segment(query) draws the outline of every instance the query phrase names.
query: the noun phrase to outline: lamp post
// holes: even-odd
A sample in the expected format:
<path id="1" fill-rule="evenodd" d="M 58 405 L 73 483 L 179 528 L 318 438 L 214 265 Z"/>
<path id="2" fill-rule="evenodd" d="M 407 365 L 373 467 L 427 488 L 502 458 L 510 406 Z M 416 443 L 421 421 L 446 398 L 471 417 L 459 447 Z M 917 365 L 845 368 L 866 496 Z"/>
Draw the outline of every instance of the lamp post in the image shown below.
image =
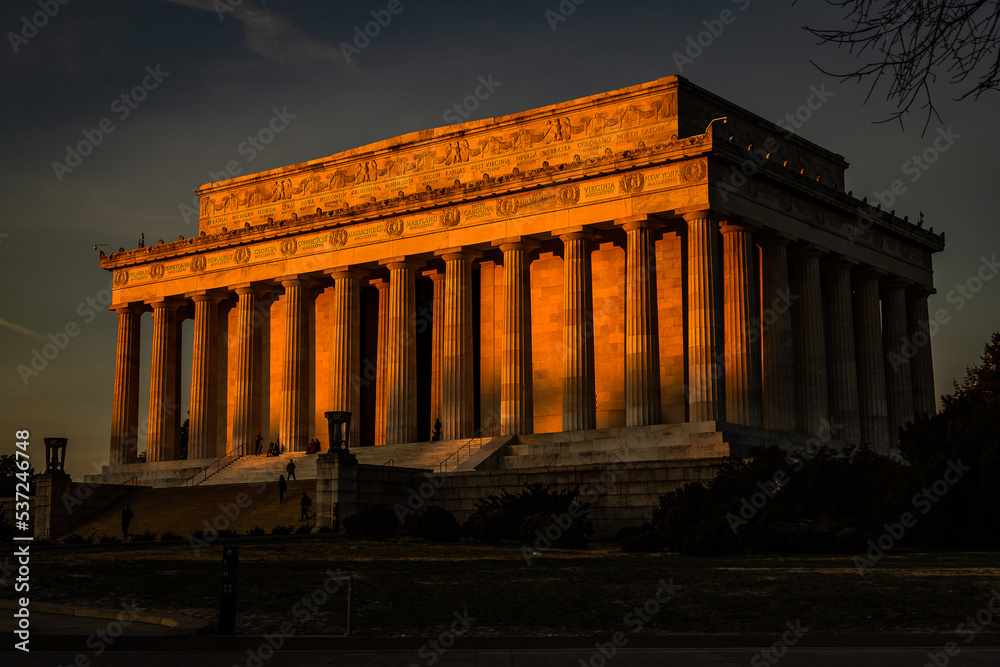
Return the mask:
<path id="1" fill-rule="evenodd" d="M 64 468 L 67 442 L 68 438 L 57 438 L 44 438 L 44 442 L 46 450 L 46 473 L 53 472 L 64 473 Z"/>
<path id="2" fill-rule="evenodd" d="M 329 452 L 342 452 L 349 455 L 349 444 L 350 426 L 352 413 L 348 411 L 329 411 L 324 414 L 328 422 Z"/>

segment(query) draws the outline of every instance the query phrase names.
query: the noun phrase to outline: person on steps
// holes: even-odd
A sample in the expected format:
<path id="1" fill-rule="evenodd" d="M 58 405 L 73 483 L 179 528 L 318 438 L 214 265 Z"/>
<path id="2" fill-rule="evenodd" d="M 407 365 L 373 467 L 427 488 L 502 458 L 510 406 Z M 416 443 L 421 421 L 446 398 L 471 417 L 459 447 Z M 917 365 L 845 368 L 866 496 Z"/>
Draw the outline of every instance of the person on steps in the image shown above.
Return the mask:
<path id="1" fill-rule="evenodd" d="M 283 504 L 283 500 L 284 494 L 287 489 L 287 483 L 285 479 L 284 475 L 280 475 L 278 480 L 279 500 L 279 504 Z"/>
<path id="2" fill-rule="evenodd" d="M 288 475 L 288 481 L 295 479 L 295 464 L 293 460 L 290 460 L 286 466 L 286 471 Z"/>
<path id="3" fill-rule="evenodd" d="M 133 512 L 127 504 L 126 504 L 121 514 L 121 524 L 123 535 L 123 540 L 127 540 L 129 535 L 128 531 L 129 529 L 130 523 L 134 516 Z"/>
<path id="4" fill-rule="evenodd" d="M 309 510 L 311 506 L 312 502 L 311 498 L 307 495 L 306 491 L 303 491 L 301 500 L 300 501 L 301 510 L 300 517 L 300 521 L 304 521 L 308 520 L 309 516 Z"/>

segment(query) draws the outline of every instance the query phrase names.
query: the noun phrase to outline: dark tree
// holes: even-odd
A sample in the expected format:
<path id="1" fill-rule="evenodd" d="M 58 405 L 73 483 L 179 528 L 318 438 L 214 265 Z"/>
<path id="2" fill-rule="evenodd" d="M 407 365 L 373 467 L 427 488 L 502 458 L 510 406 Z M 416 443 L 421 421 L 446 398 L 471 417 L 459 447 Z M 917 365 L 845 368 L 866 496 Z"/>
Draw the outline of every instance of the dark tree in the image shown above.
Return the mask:
<path id="1" fill-rule="evenodd" d="M 0 456 L 0 497 L 10 497 L 15 495 L 16 484 L 23 480 L 16 475 L 24 472 L 17 466 L 16 455 L 13 454 L 9 455 L 5 454 Z M 34 480 L 36 476 L 35 471 L 33 467 L 29 467 L 27 471 L 27 478 L 29 481 L 29 487 L 30 493 L 34 494 Z"/>
<path id="2" fill-rule="evenodd" d="M 831 72 L 813 63 L 822 71 L 841 80 L 870 80 L 869 99 L 883 77 L 888 81 L 887 100 L 895 103 L 897 109 L 887 120 L 901 120 L 917 104 L 926 111 L 925 132 L 932 116 L 941 119 L 933 100 L 932 87 L 940 76 L 947 77 L 951 84 L 961 86 L 955 100 L 976 99 L 986 91 L 1000 89 L 1000 0 L 824 0 L 829 4 L 844 11 L 844 27 L 830 28 L 805 27 L 823 43 L 831 43 L 859 56 L 864 63 L 856 69 L 841 73 Z"/>

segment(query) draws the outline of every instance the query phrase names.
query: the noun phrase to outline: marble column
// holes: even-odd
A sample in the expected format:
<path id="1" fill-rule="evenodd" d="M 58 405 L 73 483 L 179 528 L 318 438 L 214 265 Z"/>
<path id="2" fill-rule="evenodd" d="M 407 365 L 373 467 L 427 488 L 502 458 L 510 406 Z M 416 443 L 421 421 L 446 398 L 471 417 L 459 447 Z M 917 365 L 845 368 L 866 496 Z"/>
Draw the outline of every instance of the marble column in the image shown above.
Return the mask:
<path id="1" fill-rule="evenodd" d="M 829 408 L 832 423 L 841 427 L 834 437 L 854 443 L 861 443 L 861 431 L 858 386 L 858 373 L 852 300 L 851 271 L 853 263 L 842 257 L 832 257 L 823 263 L 823 298 L 825 305 L 824 315 L 827 358 Z"/>
<path id="2" fill-rule="evenodd" d="M 384 262 L 390 272 L 388 303 L 386 354 L 386 410 L 385 445 L 416 442 L 416 362 L 415 293 L 416 263 L 399 258 Z"/>
<path id="3" fill-rule="evenodd" d="M 309 431 L 307 419 L 308 397 L 307 383 L 309 374 L 306 364 L 308 360 L 307 337 L 308 322 L 306 285 L 296 275 L 280 280 L 285 292 L 285 318 L 281 392 L 281 411 L 279 433 L 279 440 L 287 452 L 304 451 L 307 444 Z"/>
<path id="4" fill-rule="evenodd" d="M 195 315 L 192 358 L 190 402 L 190 416 L 188 436 L 188 459 L 197 459 L 218 457 L 217 447 L 218 367 L 218 306 L 224 295 L 209 291 L 201 291 L 192 296 L 195 306 Z"/>
<path id="5" fill-rule="evenodd" d="M 445 279 L 444 272 L 438 268 L 423 272 L 423 275 L 431 279 L 433 285 L 432 308 L 432 332 L 430 407 L 429 422 L 432 426 L 442 415 L 442 362 L 444 351 L 444 299 Z"/>
<path id="6" fill-rule="evenodd" d="M 858 381 L 858 394 L 861 440 L 865 444 L 885 448 L 891 446 L 882 345 L 881 315 L 878 282 L 881 274 L 869 268 L 854 270 L 853 277 L 854 298 L 853 305 Z"/>
<path id="7" fill-rule="evenodd" d="M 816 247 L 795 247 L 790 253 L 790 281 L 792 289 L 799 292 L 801 298 L 791 307 L 793 326 L 795 363 L 797 420 L 800 432 L 809 435 L 817 433 L 829 421 L 828 379 L 826 367 L 825 338 L 819 260 L 822 253 Z M 833 437 L 839 437 L 839 433 L 834 433 Z"/>
<path id="8" fill-rule="evenodd" d="M 443 313 L 444 321 L 442 368 L 442 440 L 470 438 L 474 429 L 472 287 L 472 260 L 477 254 L 456 249 L 438 253 L 445 261 L 445 279 Z"/>
<path id="9" fill-rule="evenodd" d="M 762 349 L 762 423 L 765 428 L 794 433 L 797 427 L 795 399 L 794 347 L 793 342 L 791 309 L 799 296 L 790 290 L 789 282 L 787 248 L 791 239 L 774 235 L 761 238 L 761 279 L 762 283 L 761 316 L 759 331 Z"/>
<path id="10" fill-rule="evenodd" d="M 498 245 L 503 254 L 503 308 L 501 364 L 501 433 L 506 435 L 529 434 L 533 432 L 533 393 L 531 323 L 530 256 L 537 244 L 523 239 L 511 239 Z"/>
<path id="11" fill-rule="evenodd" d="M 360 322 L 360 272 L 354 269 L 344 268 L 331 272 L 334 283 L 334 299 L 332 316 L 331 401 L 331 410 L 352 412 L 353 431 L 357 434 L 361 425 L 361 345 Z M 356 434 L 353 441 L 358 441 Z"/>
<path id="12" fill-rule="evenodd" d="M 575 231 L 558 236 L 564 245 L 564 291 L 563 362 L 562 431 L 572 431 L 594 429 L 596 425 L 596 409 L 593 334 L 592 274 L 589 241 L 594 237 L 589 232 Z"/>
<path id="13" fill-rule="evenodd" d="M 236 335 L 237 341 L 235 356 L 230 363 L 236 367 L 233 408 L 232 440 L 227 453 L 239 451 L 250 453 L 261 428 L 261 361 L 263 327 L 267 321 L 264 313 L 265 305 L 260 288 L 246 285 L 236 287 L 238 319 Z"/>
<path id="14" fill-rule="evenodd" d="M 755 315 L 758 311 L 755 288 L 758 275 L 754 268 L 756 253 L 749 228 L 735 222 L 728 222 L 722 226 L 723 246 L 724 338 L 725 360 L 725 415 L 728 422 L 758 427 L 762 425 L 761 353 Z"/>
<path id="15" fill-rule="evenodd" d="M 177 349 L 179 300 L 168 299 L 152 303 L 154 324 L 153 332 L 147 437 L 147 463 L 175 460 L 178 434 L 175 417 L 180 408 L 177 392 L 177 377 L 180 371 Z"/>
<path id="16" fill-rule="evenodd" d="M 625 376 L 626 426 L 642 426 L 660 423 L 661 417 L 659 346 L 656 282 L 657 277 L 652 222 L 645 214 L 615 221 L 626 233 L 626 294 L 625 317 Z"/>
<path id="17" fill-rule="evenodd" d="M 118 318 L 115 373 L 112 418 L 112 430 L 109 462 L 113 465 L 131 463 L 135 463 L 137 458 L 139 385 L 139 353 L 142 310 L 135 307 L 124 306 L 115 308 Z"/>
<path id="18" fill-rule="evenodd" d="M 377 352 L 376 365 L 375 430 L 374 445 L 378 446 L 386 444 L 387 378 L 387 370 L 388 354 L 387 350 L 388 334 L 389 302 L 389 284 L 387 280 L 377 279 L 371 282 L 377 288 L 378 298 Z"/>
<path id="19" fill-rule="evenodd" d="M 688 386 L 689 422 L 723 420 L 722 386 L 724 379 L 724 359 L 722 349 L 722 298 L 720 290 L 718 224 L 711 211 L 700 211 L 683 215 L 687 225 L 688 357 Z"/>
<path id="20" fill-rule="evenodd" d="M 909 345 L 905 294 L 908 283 L 891 277 L 881 281 L 882 314 L 883 320 L 883 348 L 891 442 L 893 447 L 897 446 L 899 428 L 912 421 L 914 414 L 913 387 L 910 362 L 907 351 Z"/>
<path id="21" fill-rule="evenodd" d="M 932 291 L 921 286 L 910 289 L 907 293 L 907 320 L 909 339 L 912 345 L 913 356 L 910 361 L 913 387 L 913 399 L 915 415 L 934 415 L 936 411 L 936 402 L 931 347 L 931 338 L 929 325 L 928 298 Z"/>

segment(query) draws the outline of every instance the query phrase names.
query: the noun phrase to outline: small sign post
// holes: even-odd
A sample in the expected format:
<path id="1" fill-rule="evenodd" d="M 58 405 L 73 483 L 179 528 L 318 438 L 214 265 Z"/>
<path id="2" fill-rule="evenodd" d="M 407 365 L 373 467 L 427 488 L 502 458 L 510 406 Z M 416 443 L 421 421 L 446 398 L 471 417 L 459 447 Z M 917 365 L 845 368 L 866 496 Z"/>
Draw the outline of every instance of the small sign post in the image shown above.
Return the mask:
<path id="1" fill-rule="evenodd" d="M 227 545 L 223 550 L 219 621 L 219 633 L 223 635 L 234 635 L 235 631 L 239 550 L 238 546 Z"/>

